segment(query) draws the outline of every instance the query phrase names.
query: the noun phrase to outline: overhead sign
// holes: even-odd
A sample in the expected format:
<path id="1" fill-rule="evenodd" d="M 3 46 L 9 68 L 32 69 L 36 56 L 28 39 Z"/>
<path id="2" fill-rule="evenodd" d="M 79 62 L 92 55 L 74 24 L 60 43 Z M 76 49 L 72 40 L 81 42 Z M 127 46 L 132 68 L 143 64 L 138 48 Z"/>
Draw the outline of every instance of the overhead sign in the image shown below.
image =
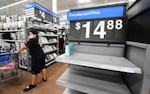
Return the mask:
<path id="1" fill-rule="evenodd" d="M 36 8 L 44 12 L 53 16 L 57 18 L 59 18 L 59 16 L 54 13 L 53 12 L 49 10 L 37 3 L 34 2 L 32 3 L 25 5 L 25 9 Z"/>
<path id="2" fill-rule="evenodd" d="M 104 18 L 119 17 L 125 16 L 124 15 L 124 6 L 122 5 L 118 6 L 113 6 L 98 8 L 87 9 L 81 10 L 76 10 L 67 12 L 67 20 L 71 20 L 69 21 L 75 20 L 79 20 L 90 19 L 94 19 L 99 18 L 97 19 Z"/>

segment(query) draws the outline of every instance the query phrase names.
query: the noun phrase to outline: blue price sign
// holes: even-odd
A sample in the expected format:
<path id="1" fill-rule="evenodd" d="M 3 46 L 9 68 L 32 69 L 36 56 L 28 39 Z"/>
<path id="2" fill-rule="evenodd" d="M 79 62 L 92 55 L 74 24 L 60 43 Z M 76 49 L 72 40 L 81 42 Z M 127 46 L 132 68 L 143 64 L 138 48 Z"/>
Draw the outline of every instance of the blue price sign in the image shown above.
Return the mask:
<path id="1" fill-rule="evenodd" d="M 94 19 L 99 18 L 97 19 L 104 18 L 119 17 L 125 16 L 124 15 L 124 6 L 112 6 L 110 7 L 99 8 L 89 9 L 81 10 L 71 11 L 67 12 L 67 19 L 71 21 L 74 20 L 79 20 L 90 19 Z"/>

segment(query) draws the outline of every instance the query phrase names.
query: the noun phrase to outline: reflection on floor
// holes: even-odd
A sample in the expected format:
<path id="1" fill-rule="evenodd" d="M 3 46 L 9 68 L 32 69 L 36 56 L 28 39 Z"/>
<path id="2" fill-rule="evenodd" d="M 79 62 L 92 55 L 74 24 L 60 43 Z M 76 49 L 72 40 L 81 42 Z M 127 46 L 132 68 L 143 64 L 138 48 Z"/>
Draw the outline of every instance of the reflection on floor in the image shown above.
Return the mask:
<path id="1" fill-rule="evenodd" d="M 44 82 L 43 83 L 41 74 L 38 75 L 37 86 L 37 87 L 32 90 L 25 93 L 22 91 L 24 87 L 25 88 L 28 84 L 30 84 L 31 79 L 29 78 L 31 78 L 31 74 L 28 72 L 21 70 L 21 76 L 22 84 L 19 85 L 17 81 L 17 79 L 14 79 L 6 82 L 0 83 L 0 94 L 63 94 L 63 92 L 65 88 L 61 86 L 57 85 L 56 86 L 56 81 L 63 72 L 67 69 L 68 65 L 63 63 L 55 63 L 51 65 L 47 68 L 48 75 L 48 79 L 47 82 Z"/>

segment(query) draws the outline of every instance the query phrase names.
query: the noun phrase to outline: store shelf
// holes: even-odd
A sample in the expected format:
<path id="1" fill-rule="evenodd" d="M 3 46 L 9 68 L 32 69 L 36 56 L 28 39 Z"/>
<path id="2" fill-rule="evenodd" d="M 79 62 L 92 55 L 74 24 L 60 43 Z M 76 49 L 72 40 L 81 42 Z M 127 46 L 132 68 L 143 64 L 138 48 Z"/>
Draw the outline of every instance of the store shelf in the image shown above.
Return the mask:
<path id="1" fill-rule="evenodd" d="M 11 40 L 1 39 L 0 41 L 11 42 L 27 42 L 24 40 Z"/>
<path id="2" fill-rule="evenodd" d="M 21 30 L 0 30 L 0 33 L 14 33 L 23 31 L 23 29 L 19 29 Z"/>
<path id="3" fill-rule="evenodd" d="M 54 50 L 47 52 L 44 54 L 49 54 L 54 52 L 58 50 L 59 49 L 54 49 Z"/>
<path id="4" fill-rule="evenodd" d="M 25 69 L 29 69 L 27 68 L 29 67 L 25 66 L 19 64 L 19 68 Z"/>
<path id="5" fill-rule="evenodd" d="M 52 29 L 48 28 L 50 27 L 40 25 L 34 24 L 33 26 L 29 26 L 28 28 L 32 28 L 40 30 L 41 31 L 42 30 L 46 31 L 44 30 L 49 30 L 45 32 L 51 31 L 52 32 L 56 30 Z"/>
<path id="6" fill-rule="evenodd" d="M 91 54 L 77 53 L 73 53 L 73 55 L 69 56 L 64 55 L 66 54 L 61 55 L 56 58 L 56 61 L 60 62 L 64 62 L 65 63 L 77 65 L 90 67 L 102 69 L 117 71 L 121 72 L 132 73 L 142 74 L 142 70 L 131 62 L 123 57 L 109 56 L 97 55 Z"/>
<path id="7" fill-rule="evenodd" d="M 48 62 L 46 62 L 45 66 L 49 66 L 51 64 L 55 62 L 55 59 L 53 59 L 49 60 Z"/>
<path id="8" fill-rule="evenodd" d="M 58 37 L 58 35 L 39 35 L 39 37 Z"/>
<path id="9" fill-rule="evenodd" d="M 66 88 L 64 92 L 62 93 L 65 94 L 86 94 L 88 93 L 84 93 L 77 91 L 67 88 Z"/>
<path id="10" fill-rule="evenodd" d="M 41 22 L 44 23 L 48 24 L 51 23 L 45 20 L 43 20 L 37 17 L 28 17 L 27 19 L 30 21 L 37 21 L 41 23 Z"/>
<path id="11" fill-rule="evenodd" d="M 57 40 L 56 42 L 52 42 L 46 43 L 42 43 L 42 45 L 47 45 L 57 43 Z"/>
<path id="12" fill-rule="evenodd" d="M 127 87 L 126 86 L 121 78 L 114 78 L 119 82 L 115 82 L 111 81 L 111 77 L 106 77 L 107 80 L 104 79 L 105 75 L 102 79 L 95 78 L 91 76 L 85 77 L 87 76 L 80 75 L 76 73 L 70 72 L 70 71 L 68 68 L 63 74 L 57 81 L 57 84 L 60 85 L 67 87 L 67 88 L 82 92 L 89 94 L 131 94 Z M 96 75 L 99 76 L 104 76 L 102 75 Z"/>

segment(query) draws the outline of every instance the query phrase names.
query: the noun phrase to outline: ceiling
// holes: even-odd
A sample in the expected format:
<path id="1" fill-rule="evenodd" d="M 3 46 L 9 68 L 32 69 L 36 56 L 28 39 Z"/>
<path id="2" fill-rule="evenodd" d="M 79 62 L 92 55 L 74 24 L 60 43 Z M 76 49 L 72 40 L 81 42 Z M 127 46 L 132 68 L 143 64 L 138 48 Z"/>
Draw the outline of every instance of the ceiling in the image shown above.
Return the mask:
<path id="1" fill-rule="evenodd" d="M 40 4 L 50 10 L 52 10 L 52 0 L 0 0 L 0 15 L 15 15 L 13 14 L 23 15 L 24 13 L 24 5 L 32 2 L 36 2 Z M 90 7 L 99 6 L 103 4 L 118 2 L 129 1 L 127 0 L 91 0 L 91 2 L 89 3 L 87 2 L 83 3 L 79 3 L 78 0 L 57 0 L 57 14 L 61 16 L 59 17 L 62 18 L 61 21 L 65 21 L 66 20 L 66 16 L 65 16 L 67 11 L 71 9 L 75 9 L 84 8 Z M 15 2 L 19 2 L 19 4 L 14 5 Z M 132 4 L 132 1 L 136 1 L 135 0 L 131 0 L 131 2 Z"/>

